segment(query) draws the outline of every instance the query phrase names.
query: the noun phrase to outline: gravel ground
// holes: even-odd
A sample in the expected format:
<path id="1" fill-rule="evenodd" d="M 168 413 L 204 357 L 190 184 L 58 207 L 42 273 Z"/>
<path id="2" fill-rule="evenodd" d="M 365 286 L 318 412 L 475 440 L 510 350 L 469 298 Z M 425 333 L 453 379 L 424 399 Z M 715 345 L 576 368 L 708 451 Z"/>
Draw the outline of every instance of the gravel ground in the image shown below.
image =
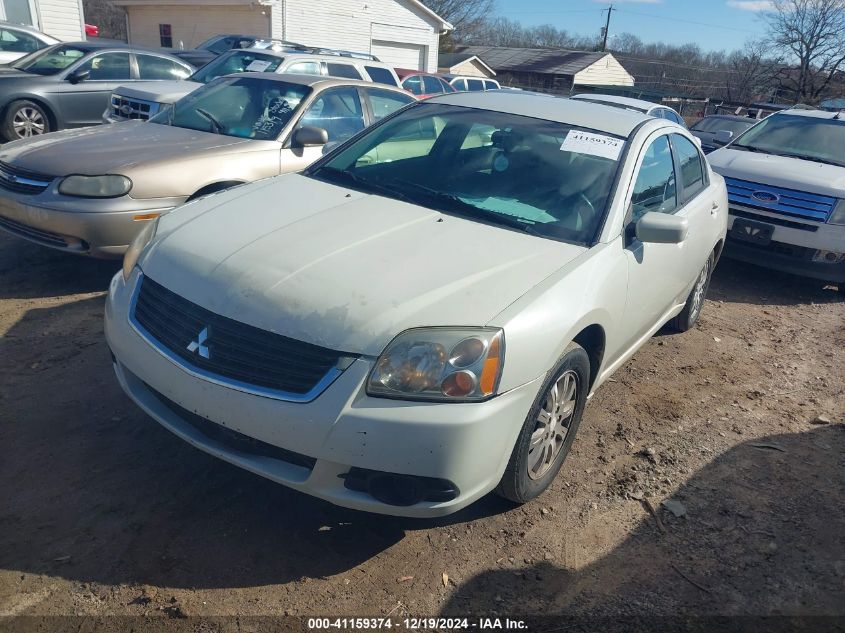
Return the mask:
<path id="1" fill-rule="evenodd" d="M 335 508 L 224 464 L 182 443 L 140 412 L 122 393 L 113 376 L 102 334 L 103 293 L 118 264 L 70 257 L 0 235 L 0 615 L 147 616 L 147 620 L 188 615 L 436 614 L 701 615 L 845 615 L 845 301 L 828 287 L 728 261 L 719 264 L 699 327 L 683 335 L 656 335 L 590 402 L 570 457 L 552 487 L 536 501 L 517 508 L 490 496 L 457 515 L 436 521 L 394 519 Z M 122 628 L 127 620 L 103 618 L 100 628 Z"/>

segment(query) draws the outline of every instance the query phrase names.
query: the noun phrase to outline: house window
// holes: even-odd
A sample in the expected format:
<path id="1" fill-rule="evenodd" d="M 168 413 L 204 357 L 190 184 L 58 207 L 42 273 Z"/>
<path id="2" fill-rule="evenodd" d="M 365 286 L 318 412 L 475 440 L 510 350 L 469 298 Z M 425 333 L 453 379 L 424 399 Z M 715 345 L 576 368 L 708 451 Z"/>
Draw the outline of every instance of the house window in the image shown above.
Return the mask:
<path id="1" fill-rule="evenodd" d="M 159 24 L 160 44 L 162 47 L 169 48 L 173 48 L 172 29 L 171 24 Z"/>

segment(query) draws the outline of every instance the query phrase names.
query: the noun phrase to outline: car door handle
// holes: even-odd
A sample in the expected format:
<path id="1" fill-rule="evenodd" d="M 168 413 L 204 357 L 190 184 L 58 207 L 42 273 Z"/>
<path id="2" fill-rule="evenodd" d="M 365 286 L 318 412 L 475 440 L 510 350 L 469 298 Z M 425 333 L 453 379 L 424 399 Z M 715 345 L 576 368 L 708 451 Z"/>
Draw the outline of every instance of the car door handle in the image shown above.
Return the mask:
<path id="1" fill-rule="evenodd" d="M 711 210 L 710 211 L 711 215 L 716 215 L 718 210 L 720 207 L 719 203 L 717 201 L 713 201 L 711 206 Z"/>

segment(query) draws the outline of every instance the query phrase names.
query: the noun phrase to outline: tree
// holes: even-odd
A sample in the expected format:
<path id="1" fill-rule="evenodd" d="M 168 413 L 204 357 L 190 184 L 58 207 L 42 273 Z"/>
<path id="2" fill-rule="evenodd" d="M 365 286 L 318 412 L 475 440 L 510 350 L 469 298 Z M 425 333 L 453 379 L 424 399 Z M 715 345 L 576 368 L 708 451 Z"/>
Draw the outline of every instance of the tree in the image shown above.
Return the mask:
<path id="1" fill-rule="evenodd" d="M 779 74 L 783 86 L 794 93 L 797 102 L 817 102 L 845 63 L 845 0 L 772 0 L 774 10 L 767 17 L 770 38 L 776 48 L 787 58 L 798 63 L 796 68 L 783 68 Z"/>
<path id="2" fill-rule="evenodd" d="M 728 56 L 727 61 L 728 69 L 725 82 L 725 98 L 732 102 L 750 102 L 764 95 L 771 87 L 778 68 L 781 64 L 782 60 L 772 57 L 767 45 L 763 42 L 757 41 L 747 42 L 742 51 L 735 51 Z"/>
<path id="3" fill-rule="evenodd" d="M 445 20 L 453 25 L 455 29 L 454 34 L 450 32 L 441 38 L 441 49 L 448 50 L 454 37 L 465 38 L 471 37 L 473 33 L 481 27 L 484 22 L 492 13 L 495 7 L 495 0 L 424 0 L 425 5 Z"/>
<path id="4" fill-rule="evenodd" d="M 108 0 L 83 0 L 83 7 L 86 23 L 95 25 L 99 27 L 99 33 L 100 37 L 112 39 L 126 40 L 126 14 L 124 10 L 115 6 Z"/>

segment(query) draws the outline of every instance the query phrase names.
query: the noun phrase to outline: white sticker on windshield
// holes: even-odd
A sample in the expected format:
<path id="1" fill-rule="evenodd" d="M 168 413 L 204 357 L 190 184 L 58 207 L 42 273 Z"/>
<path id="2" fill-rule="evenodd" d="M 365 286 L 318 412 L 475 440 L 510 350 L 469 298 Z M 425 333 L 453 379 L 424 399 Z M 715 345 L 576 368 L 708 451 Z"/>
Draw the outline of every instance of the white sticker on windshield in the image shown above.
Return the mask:
<path id="1" fill-rule="evenodd" d="M 245 70 L 251 72 L 262 72 L 266 70 L 270 66 L 271 62 L 264 60 L 254 60 L 247 66 Z"/>
<path id="2" fill-rule="evenodd" d="M 614 161 L 618 160 L 624 143 L 623 140 L 604 135 L 578 130 L 570 130 L 567 135 L 560 149 L 566 151 L 603 157 Z"/>

